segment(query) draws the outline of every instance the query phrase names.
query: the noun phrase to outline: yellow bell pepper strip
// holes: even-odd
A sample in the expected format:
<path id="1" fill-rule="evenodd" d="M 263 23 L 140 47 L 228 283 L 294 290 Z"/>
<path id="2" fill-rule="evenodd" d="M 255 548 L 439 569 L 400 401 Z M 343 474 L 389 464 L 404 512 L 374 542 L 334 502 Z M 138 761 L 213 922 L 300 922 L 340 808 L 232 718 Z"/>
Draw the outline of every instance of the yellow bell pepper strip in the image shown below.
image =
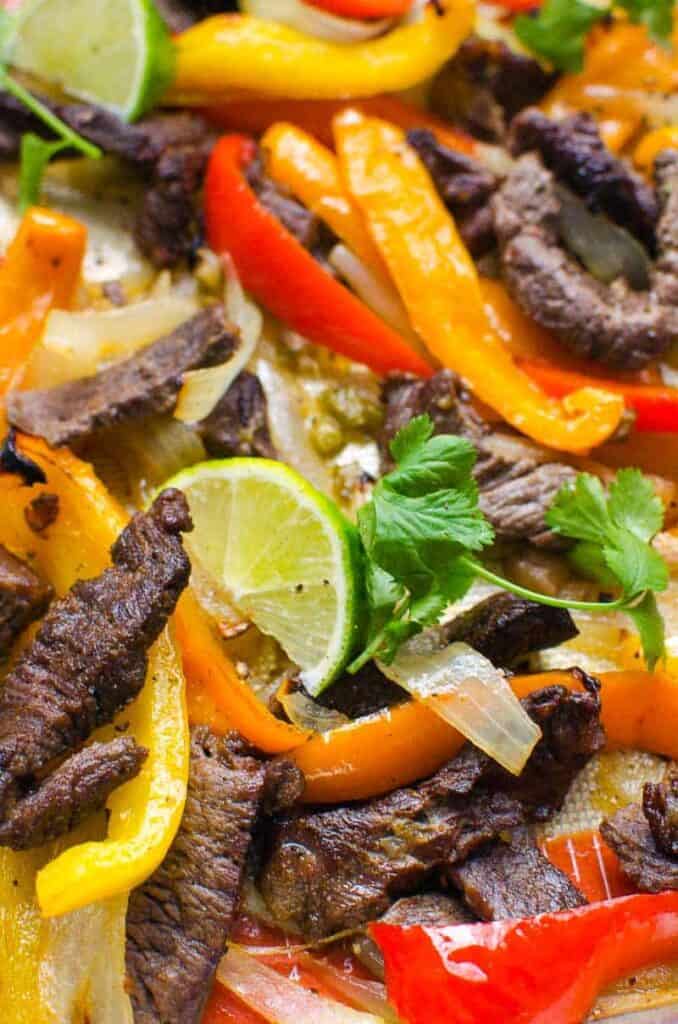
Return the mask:
<path id="1" fill-rule="evenodd" d="M 500 414 L 510 425 L 550 448 L 577 453 L 587 452 L 611 436 L 621 420 L 625 404 L 620 396 L 591 387 L 574 392 L 561 401 L 549 398 L 517 365 L 488 321 L 475 267 L 458 234 L 453 218 L 443 205 L 426 170 L 397 127 L 350 109 L 336 118 L 334 124 L 339 160 L 350 191 L 361 209 L 407 309 L 412 325 L 431 352 L 444 366 L 457 372 L 476 396 Z"/>
<path id="2" fill-rule="evenodd" d="M 333 148 L 332 119 L 349 105 L 347 100 L 293 100 L 260 98 L 254 97 L 240 99 L 205 108 L 202 112 L 206 118 L 216 125 L 228 130 L 259 136 L 275 123 L 283 121 L 294 124 L 328 147 Z M 392 96 L 376 96 L 350 101 L 350 106 L 370 116 L 380 117 L 397 125 L 407 131 L 416 128 L 426 128 L 433 132 L 441 143 L 468 155 L 476 153 L 479 146 L 474 138 L 425 110 Z"/>
<path id="3" fill-rule="evenodd" d="M 633 159 L 636 166 L 649 175 L 652 171 L 656 157 L 663 149 L 678 149 L 678 125 L 672 125 L 656 129 L 647 133 L 640 141 L 634 150 Z"/>
<path id="4" fill-rule="evenodd" d="M 221 713 L 221 718 L 212 718 L 209 723 L 221 732 L 234 728 L 251 743 L 267 753 L 282 753 L 297 747 L 307 739 L 309 734 L 275 717 L 255 695 L 251 689 L 238 675 L 232 663 L 225 653 L 207 617 L 200 607 L 194 595 L 189 591 L 182 594 L 175 616 L 175 628 L 181 651 L 188 691 L 190 708 L 192 691 L 209 695 L 215 713 Z"/>
<path id="5" fill-rule="evenodd" d="M 234 90 L 251 90 L 267 96 L 300 99 L 326 99 L 362 97 L 411 88 L 433 75 L 456 51 L 474 25 L 475 0 L 439 0 L 428 4 L 418 22 L 403 25 L 376 39 L 351 45 L 337 44 L 306 35 L 277 23 L 243 15 L 218 15 L 204 20 L 177 37 L 175 80 L 167 98 L 170 103 L 183 99 L 194 105 L 206 105 Z"/>
<path id="6" fill-rule="evenodd" d="M 39 904 L 44 916 L 59 915 L 127 891 L 141 883 L 161 863 L 179 825 L 184 805 L 188 773 L 188 732 L 181 667 L 169 632 L 165 632 L 151 650 L 147 682 L 138 699 L 124 713 L 136 740 L 150 751 L 140 776 L 115 792 L 109 802 L 110 816 L 106 840 L 71 846 L 39 871 L 36 884 Z M 99 574 L 109 562 L 109 549 L 128 519 L 88 466 L 65 449 L 53 451 L 37 438 L 20 438 L 20 450 L 40 466 L 48 482 L 28 491 L 15 476 L 0 475 L 3 514 L 0 529 L 0 541 L 20 556 L 29 557 L 41 575 L 51 583 L 58 594 L 64 594 L 78 578 Z M 25 506 L 42 491 L 59 495 L 59 516 L 42 536 L 31 531 L 24 517 Z"/>
<path id="7" fill-rule="evenodd" d="M 87 236 L 85 227 L 76 220 L 50 210 L 32 206 L 26 213 L 0 264 L 0 395 L 13 385 L 43 327 L 48 312 L 53 308 L 69 308 L 80 276 Z"/>
<path id="8" fill-rule="evenodd" d="M 274 124 L 262 138 L 260 144 L 265 153 L 267 173 L 278 183 L 290 190 L 304 205 L 322 219 L 353 252 L 370 267 L 388 278 L 388 272 L 359 212 L 345 188 L 336 156 L 311 136 L 291 123 Z"/>
<path id="9" fill-rule="evenodd" d="M 311 803 L 332 803 L 363 799 L 384 793 L 430 775 L 458 752 L 465 741 L 462 735 L 421 702 L 409 701 L 381 713 L 315 736 L 289 754 L 306 777 L 305 801 Z M 678 734 L 674 725 L 678 717 L 678 680 L 666 674 L 640 671 L 607 672 L 601 675 L 602 719 L 609 749 L 630 748 L 673 758 L 678 757 Z M 575 672 L 549 672 L 513 677 L 508 681 L 519 699 L 544 686 L 561 685 L 571 690 L 581 688 L 581 681 Z"/>

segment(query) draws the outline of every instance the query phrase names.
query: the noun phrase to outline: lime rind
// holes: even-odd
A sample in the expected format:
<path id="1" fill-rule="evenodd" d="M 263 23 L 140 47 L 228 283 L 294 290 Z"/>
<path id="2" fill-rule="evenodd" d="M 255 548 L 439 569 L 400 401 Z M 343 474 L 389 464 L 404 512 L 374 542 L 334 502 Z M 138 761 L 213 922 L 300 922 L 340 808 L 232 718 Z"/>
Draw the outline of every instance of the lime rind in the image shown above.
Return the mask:
<path id="1" fill-rule="evenodd" d="M 288 466 L 271 460 L 242 458 L 206 462 L 182 471 L 165 485 L 179 488 L 186 494 L 197 529 L 185 539 L 190 554 L 204 572 L 223 585 L 243 614 L 251 618 L 264 633 L 274 636 L 292 660 L 301 667 L 300 678 L 310 693 L 317 696 L 338 674 L 350 658 L 357 641 L 361 598 L 360 545 L 357 532 L 334 504 Z"/>

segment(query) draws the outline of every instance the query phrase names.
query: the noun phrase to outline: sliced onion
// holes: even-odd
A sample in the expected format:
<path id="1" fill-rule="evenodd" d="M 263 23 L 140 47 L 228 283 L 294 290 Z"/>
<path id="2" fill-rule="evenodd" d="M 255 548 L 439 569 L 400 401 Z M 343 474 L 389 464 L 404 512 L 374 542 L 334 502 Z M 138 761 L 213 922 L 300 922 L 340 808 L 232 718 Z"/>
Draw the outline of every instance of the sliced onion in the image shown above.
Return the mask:
<path id="1" fill-rule="evenodd" d="M 253 16 L 283 24 L 306 34 L 332 42 L 349 44 L 363 42 L 384 34 L 392 27 L 396 19 L 391 18 L 363 21 L 339 17 L 304 3 L 300 0 L 276 0 L 275 5 L 269 0 L 241 0 L 242 9 Z"/>
<path id="2" fill-rule="evenodd" d="M 267 398 L 269 424 L 273 442 L 280 459 L 295 469 L 318 489 L 332 497 L 333 482 L 330 470 L 311 446 L 306 433 L 303 409 L 304 398 L 299 384 L 292 373 L 287 372 L 276 365 L 272 356 L 264 355 L 257 360 L 256 370 Z"/>
<path id="3" fill-rule="evenodd" d="M 245 367 L 253 355 L 261 335 L 263 318 L 260 308 L 247 298 L 236 276 L 228 276 L 226 285 L 225 304 L 227 314 L 230 320 L 239 330 L 239 343 L 231 358 L 219 365 L 186 373 L 174 413 L 175 418 L 186 423 L 196 423 L 208 416 L 238 375 Z"/>
<path id="4" fill-rule="evenodd" d="M 385 986 L 379 981 L 365 978 L 342 969 L 328 960 L 315 958 L 307 953 L 302 953 L 295 958 L 312 973 L 343 996 L 357 1009 L 365 1011 L 390 1024 L 398 1024 L 399 1019 L 392 1006 L 388 1003 Z"/>
<path id="5" fill-rule="evenodd" d="M 362 1013 L 308 990 L 234 946 L 221 961 L 217 971 L 217 978 L 220 983 L 271 1024 L 301 1024 L 307 1022 L 314 1024 L 380 1024 L 380 1018 L 370 1013 Z"/>
<path id="6" fill-rule="evenodd" d="M 353 290 L 372 310 L 405 338 L 414 344 L 418 350 L 423 351 L 423 346 L 411 325 L 405 308 L 393 285 L 371 269 L 343 244 L 338 244 L 331 250 L 328 261 Z"/>
<path id="7" fill-rule="evenodd" d="M 302 730 L 323 733 L 347 724 L 350 720 L 347 716 L 333 709 L 326 707 L 315 701 L 307 694 L 300 690 L 279 696 L 280 701 L 290 721 Z"/>
<path id="8" fill-rule="evenodd" d="M 435 637 L 422 634 L 402 647 L 392 665 L 379 664 L 383 673 L 422 702 L 510 772 L 519 775 L 542 732 L 528 715 L 512 691 L 504 674 L 495 668 L 489 660 L 464 643 L 454 643 L 437 650 Z"/>
<path id="9" fill-rule="evenodd" d="M 42 337 L 34 349 L 23 379 L 23 387 L 53 387 L 66 382 L 94 374 L 106 366 L 129 357 L 142 348 L 173 330 L 197 311 L 197 304 L 190 299 L 166 295 L 117 308 L 98 312 L 70 312 L 55 310 L 49 314 Z"/>

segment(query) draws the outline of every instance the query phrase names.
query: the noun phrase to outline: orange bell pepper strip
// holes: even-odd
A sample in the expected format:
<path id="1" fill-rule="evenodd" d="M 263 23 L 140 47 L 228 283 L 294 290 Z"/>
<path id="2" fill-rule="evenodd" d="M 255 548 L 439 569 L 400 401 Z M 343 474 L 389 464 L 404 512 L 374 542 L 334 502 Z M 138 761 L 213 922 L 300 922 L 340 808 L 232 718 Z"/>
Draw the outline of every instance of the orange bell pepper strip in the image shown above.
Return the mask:
<path id="1" fill-rule="evenodd" d="M 275 181 L 288 189 L 309 209 L 322 219 L 345 244 L 363 261 L 387 278 L 388 272 L 359 212 L 345 188 L 336 156 L 310 135 L 292 124 L 283 122 L 273 125 L 262 138 L 260 144 L 266 156 L 266 171 Z"/>
<path id="2" fill-rule="evenodd" d="M 678 433 L 678 389 L 670 387 L 627 383 L 620 381 L 587 376 L 578 372 L 530 360 L 519 359 L 518 363 L 527 375 L 537 383 L 546 394 L 559 398 L 583 388 L 592 387 L 600 388 L 623 397 L 626 406 L 636 413 L 635 429 L 639 431 Z"/>
<path id="3" fill-rule="evenodd" d="M 412 8 L 413 0 L 306 0 L 310 5 L 342 17 L 354 19 L 377 19 L 391 17 L 399 17 L 407 13 Z"/>
<path id="4" fill-rule="evenodd" d="M 188 736 L 182 671 L 170 635 L 166 630 L 150 651 L 148 678 L 139 698 L 124 711 L 136 740 L 150 751 L 140 775 L 113 794 L 108 803 L 109 815 L 106 838 L 57 849 L 53 858 L 36 875 L 37 900 L 44 916 L 60 915 L 100 900 L 125 893 L 143 882 L 164 858 L 182 817 L 188 774 Z M 19 449 L 43 470 L 47 482 L 27 490 L 16 476 L 0 474 L 3 515 L 0 525 L 1 542 L 20 556 L 27 557 L 60 596 L 78 579 L 99 574 L 109 563 L 109 549 L 127 522 L 127 516 L 109 494 L 89 466 L 64 449 L 52 450 L 38 438 L 20 437 Z M 42 491 L 59 495 L 59 515 L 49 529 L 39 536 L 30 529 L 23 514 L 29 501 Z"/>
<path id="5" fill-rule="evenodd" d="M 426 128 L 432 131 L 441 143 L 468 155 L 473 155 L 479 146 L 474 138 L 423 109 L 392 96 L 375 96 L 353 101 L 341 100 L 294 100 L 261 98 L 243 98 L 205 108 L 202 112 L 206 118 L 219 127 L 232 131 L 255 135 L 260 135 L 277 122 L 289 122 L 312 135 L 326 146 L 333 148 L 332 119 L 349 105 L 369 116 L 380 117 L 397 125 L 406 131 L 416 128 Z"/>
<path id="6" fill-rule="evenodd" d="M 394 126 L 350 110 L 336 117 L 334 127 L 340 164 L 350 191 L 361 209 L 405 305 L 414 328 L 436 359 L 444 366 L 457 372 L 476 396 L 517 429 L 550 448 L 584 454 L 613 435 L 625 409 L 622 397 L 589 386 L 568 396 L 561 402 L 549 398 L 517 365 L 488 321 L 475 267 L 423 164 L 407 145 L 404 134 Z"/>
<path id="7" fill-rule="evenodd" d="M 617 856 L 605 842 L 597 829 L 542 840 L 539 845 L 546 857 L 569 877 L 586 899 L 590 903 L 628 895 L 636 891 L 632 884 L 624 874 Z"/>
<path id="8" fill-rule="evenodd" d="M 13 385 L 41 331 L 50 308 L 69 308 L 79 280 L 87 237 L 85 227 L 74 219 L 47 209 L 32 207 L 26 213 L 0 264 L 0 395 Z"/>
<path id="9" fill-rule="evenodd" d="M 424 376 L 432 374 L 431 367 L 407 342 L 326 271 L 258 200 L 248 184 L 244 172 L 255 151 L 255 143 L 241 136 L 226 136 L 219 141 L 210 158 L 205 185 L 205 209 L 208 241 L 214 251 L 221 255 L 230 254 L 244 287 L 282 321 L 310 340 L 369 367 L 381 374 L 398 369 Z"/>
<path id="10" fill-rule="evenodd" d="M 672 125 L 656 129 L 647 133 L 639 142 L 633 152 L 633 159 L 636 166 L 648 174 L 652 173 L 655 160 L 659 153 L 665 149 L 678 149 L 678 125 Z"/>
<path id="11" fill-rule="evenodd" d="M 306 776 L 305 800 L 310 803 L 330 803 L 369 798 L 429 776 L 461 749 L 465 738 L 423 703 L 408 701 L 391 709 L 313 737 L 289 754 Z M 674 727 L 678 717 L 678 681 L 665 674 L 639 671 L 605 673 L 601 675 L 602 722 L 606 731 L 608 747 L 638 749 L 673 758 L 678 756 L 678 733 Z M 509 681 L 519 699 L 547 685 L 559 685 L 578 690 L 581 685 L 578 675 L 568 672 L 549 672 L 538 674 L 512 677 Z"/>
<path id="12" fill-rule="evenodd" d="M 217 712 L 223 716 L 221 723 L 217 722 L 219 732 L 234 728 L 251 743 L 265 752 L 273 754 L 289 751 L 309 738 L 309 734 L 275 717 L 255 695 L 251 689 L 238 675 L 232 663 L 223 651 L 219 640 L 191 591 L 182 594 L 174 618 L 176 635 L 180 646 L 190 702 L 191 690 L 207 694 Z"/>

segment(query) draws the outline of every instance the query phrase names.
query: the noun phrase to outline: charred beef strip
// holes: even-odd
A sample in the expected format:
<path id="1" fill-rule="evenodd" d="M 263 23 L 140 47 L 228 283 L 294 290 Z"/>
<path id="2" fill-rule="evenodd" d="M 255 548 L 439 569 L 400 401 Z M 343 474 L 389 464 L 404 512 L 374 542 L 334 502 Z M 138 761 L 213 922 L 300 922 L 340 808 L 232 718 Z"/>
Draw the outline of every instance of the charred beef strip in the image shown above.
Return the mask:
<path id="1" fill-rule="evenodd" d="M 53 834 L 56 822 L 69 823 L 80 814 L 69 792 L 63 812 L 47 808 L 35 780 L 58 758 L 71 754 L 100 726 L 110 723 L 116 714 L 137 696 L 144 684 L 147 670 L 147 651 L 159 635 L 189 579 L 190 565 L 179 535 L 192 527 L 186 502 L 180 491 L 166 490 L 156 500 L 148 512 L 136 514 L 111 549 L 113 565 L 96 578 L 76 583 L 65 597 L 53 603 L 34 640 L 7 677 L 0 695 L 0 824 L 11 822 L 23 797 L 31 799 L 27 813 L 37 828 L 37 837 L 22 836 L 22 846 L 34 845 L 46 828 Z M 51 792 L 64 792 L 59 780 L 69 780 L 79 784 L 77 771 L 58 777 Z M 82 791 L 91 804 L 92 792 L 86 779 Z M 89 766 L 88 753 L 77 764 Z M 34 816 L 45 809 L 46 817 Z"/>
<path id="2" fill-rule="evenodd" d="M 130 358 L 92 376 L 46 390 L 17 391 L 6 401 L 9 421 L 25 432 L 43 437 L 53 446 L 71 444 L 95 432 L 131 419 L 170 411 L 174 408 L 186 371 L 225 362 L 237 343 L 237 337 L 225 321 L 222 307 L 215 305 L 197 314 L 170 334 L 148 346 Z"/>
<path id="3" fill-rule="evenodd" d="M 189 786 L 181 827 L 164 862 L 147 882 L 131 894 L 127 919 L 127 973 L 136 1024 L 199 1024 L 219 960 L 225 952 L 226 941 L 237 903 L 252 833 L 266 797 L 277 802 L 266 779 L 269 766 L 235 734 L 218 738 L 204 726 L 192 729 Z"/>
<path id="4" fill-rule="evenodd" d="M 618 368 L 636 369 L 662 354 L 678 337 L 678 314 L 665 289 L 677 290 L 674 277 L 678 242 L 678 152 L 662 161 L 659 167 L 663 208 L 658 228 L 659 256 L 648 292 L 633 291 L 621 277 L 608 286 L 595 279 L 561 245 L 560 226 L 561 202 L 553 173 L 545 168 L 536 154 L 528 154 L 520 158 L 493 200 L 496 230 L 500 245 L 503 276 L 512 294 L 531 318 L 555 334 L 578 356 L 594 359 Z"/>
<path id="5" fill-rule="evenodd" d="M 434 79 L 430 100 L 432 108 L 438 115 L 457 124 L 479 138 L 492 142 L 503 141 L 509 121 L 526 106 L 537 103 L 552 85 L 555 76 L 545 71 L 537 61 L 526 55 L 514 51 L 501 41 L 472 36 L 462 44 L 454 58 L 446 64 Z"/>
<path id="6" fill-rule="evenodd" d="M 0 657 L 7 656 L 15 640 L 27 625 L 41 617 L 45 612 L 53 595 L 51 587 L 43 582 L 27 564 L 16 557 L 0 544 Z"/>
<path id="7" fill-rule="evenodd" d="M 509 841 L 499 839 L 474 853 L 463 863 L 452 868 L 449 875 L 461 891 L 468 905 L 481 919 L 490 920 L 526 917 L 572 909 L 585 904 L 586 900 L 565 874 L 556 867 L 541 853 L 527 827 L 513 830 Z"/>
<path id="8" fill-rule="evenodd" d="M 523 704 L 544 732 L 521 776 L 516 779 L 470 744 L 429 779 L 371 800 L 345 807 L 315 809 L 280 820 L 273 830 L 271 853 L 261 875 L 261 890 L 276 919 L 314 938 L 360 925 L 383 914 L 395 898 L 419 888 L 436 872 L 445 874 L 454 865 L 464 861 L 477 847 L 530 820 L 542 820 L 561 805 L 573 777 L 603 745 L 597 684 L 583 677 L 587 690 L 575 694 L 555 685 L 530 696 Z"/>
<path id="9" fill-rule="evenodd" d="M 119 737 L 108 743 L 95 743 L 75 753 L 18 802 L 0 825 L 0 846 L 8 846 L 15 850 L 22 850 L 38 846 L 69 832 L 92 813 L 104 807 L 108 798 L 115 789 L 138 774 L 147 756 L 147 750 L 126 737 Z"/>
<path id="10" fill-rule="evenodd" d="M 154 0 L 158 9 L 170 30 L 174 33 L 182 32 L 202 19 L 211 15 L 228 11 L 236 11 L 238 8 L 235 0 Z"/>
<path id="11" fill-rule="evenodd" d="M 505 592 L 491 595 L 448 623 L 431 629 L 441 647 L 454 642 L 464 642 L 488 658 L 496 667 L 509 669 L 533 652 L 556 646 L 576 636 L 578 632 L 569 612 L 522 599 Z M 370 662 L 354 675 L 345 675 L 318 698 L 321 703 L 354 719 L 380 710 L 398 703 L 409 696 L 403 690 L 384 676 L 374 662 Z"/>
<path id="12" fill-rule="evenodd" d="M 211 413 L 198 427 L 208 454 L 216 459 L 237 456 L 259 456 L 267 458 L 277 458 L 271 438 L 268 424 L 266 395 L 257 376 L 247 371 L 242 371 L 219 401 Z"/>
<path id="13" fill-rule="evenodd" d="M 620 810 L 611 818 L 602 823 L 601 830 L 603 837 L 619 858 L 624 872 L 641 891 L 654 892 L 678 888 L 678 778 L 674 774 L 666 781 L 659 784 L 648 783 L 644 786 L 642 807 L 636 804 L 632 804 Z"/>
<path id="14" fill-rule="evenodd" d="M 590 114 L 582 112 L 560 120 L 551 119 L 536 108 L 530 108 L 519 114 L 511 124 L 511 147 L 515 155 L 531 152 L 538 152 L 544 164 L 560 182 L 568 186 L 585 201 L 592 211 L 606 213 L 611 219 L 637 236 L 650 251 L 654 250 L 656 225 L 660 213 L 655 192 L 625 161 L 615 156 L 603 143 L 596 122 Z"/>
<path id="15" fill-rule="evenodd" d="M 445 369 L 427 380 L 396 374 L 386 379 L 383 390 L 386 415 L 380 440 L 383 453 L 398 430 L 416 416 L 427 413 L 433 421 L 435 432 L 461 435 L 474 443 L 478 454 L 474 474 L 480 490 L 480 505 L 500 540 L 526 540 L 540 547 L 562 548 L 562 540 L 552 533 L 545 524 L 544 516 L 563 484 L 574 479 L 576 473 L 571 467 L 552 461 L 537 447 L 505 431 L 493 430 L 476 411 L 458 377 Z"/>

